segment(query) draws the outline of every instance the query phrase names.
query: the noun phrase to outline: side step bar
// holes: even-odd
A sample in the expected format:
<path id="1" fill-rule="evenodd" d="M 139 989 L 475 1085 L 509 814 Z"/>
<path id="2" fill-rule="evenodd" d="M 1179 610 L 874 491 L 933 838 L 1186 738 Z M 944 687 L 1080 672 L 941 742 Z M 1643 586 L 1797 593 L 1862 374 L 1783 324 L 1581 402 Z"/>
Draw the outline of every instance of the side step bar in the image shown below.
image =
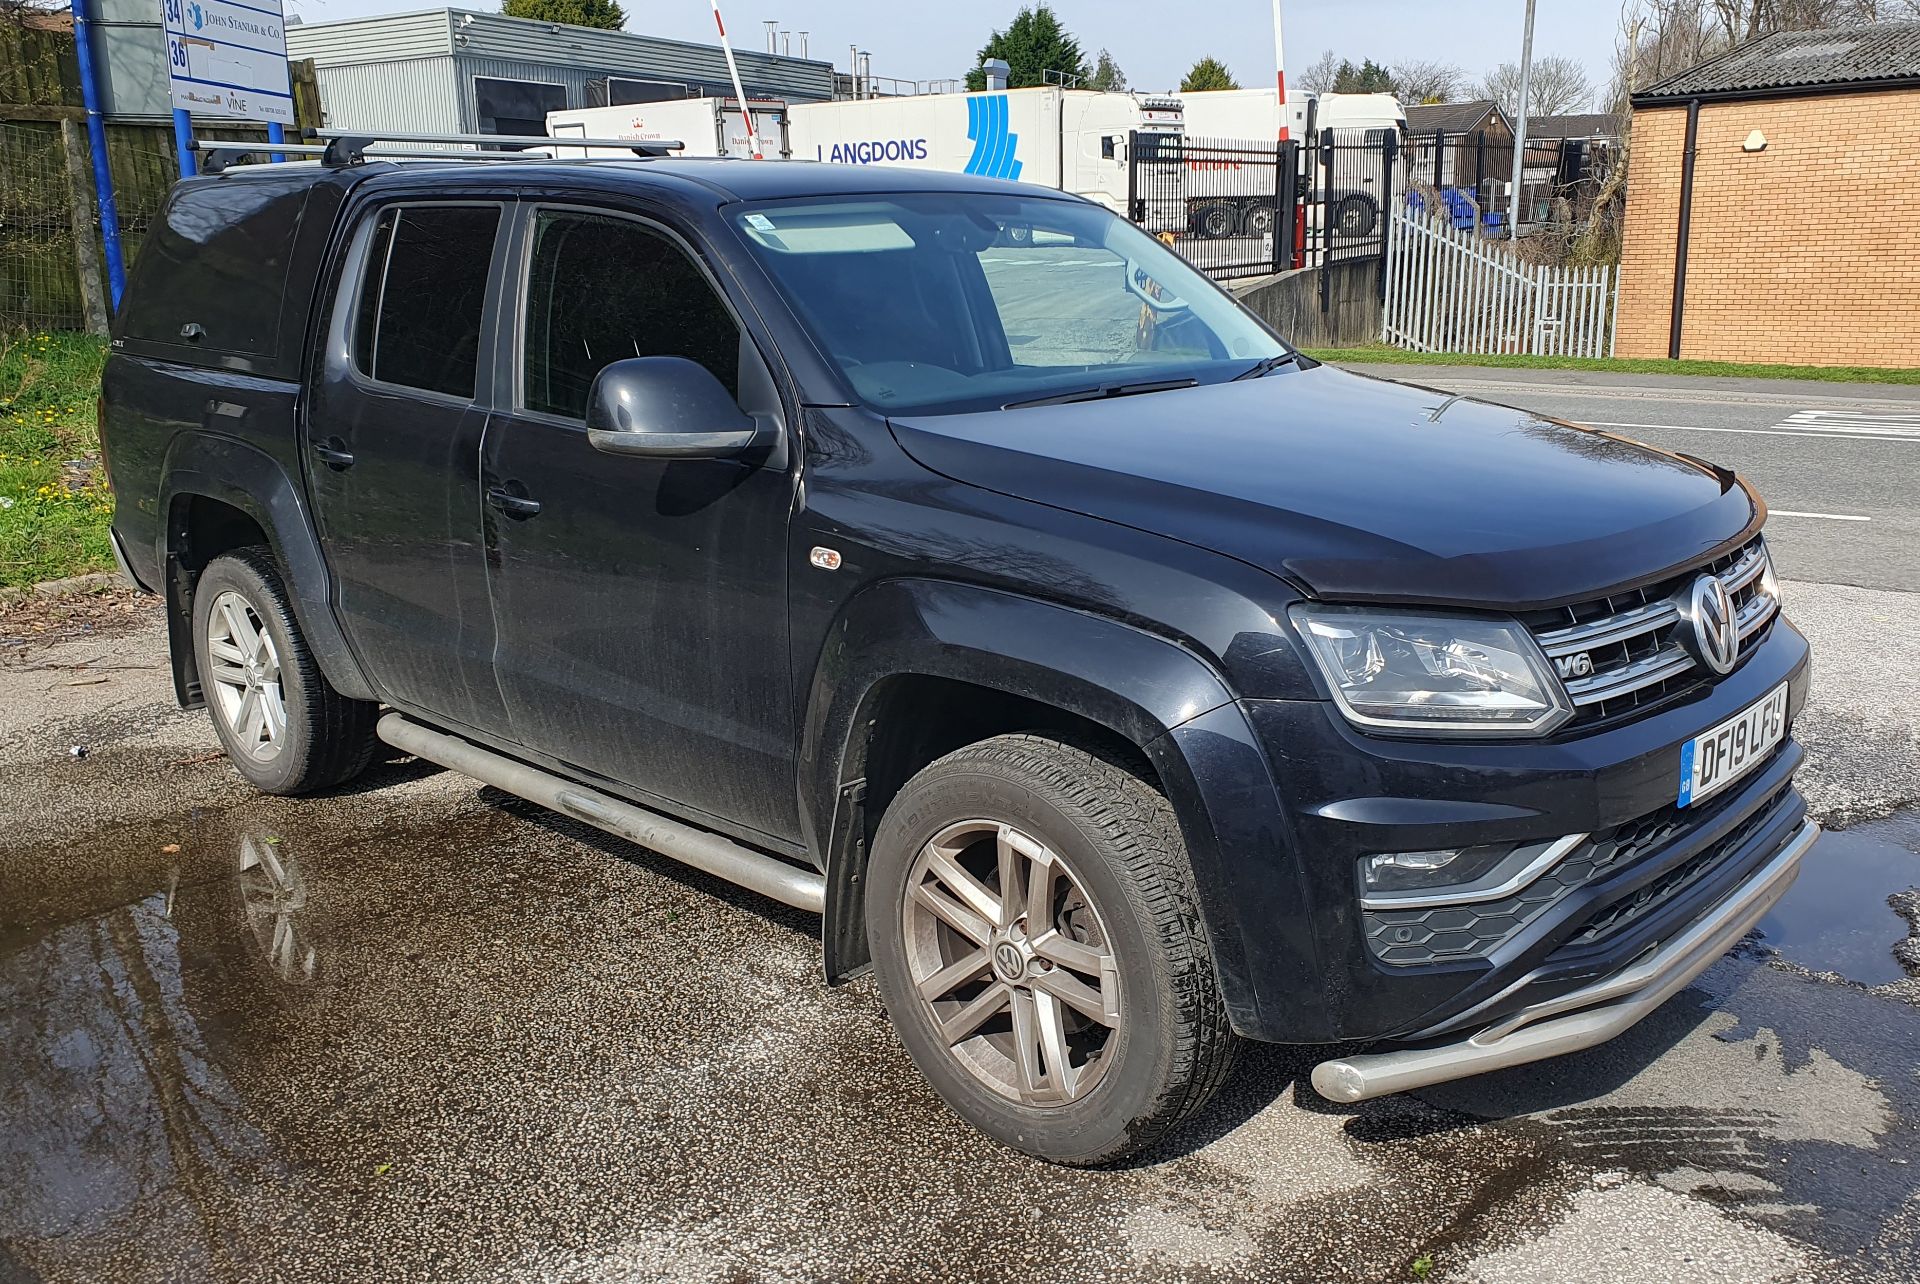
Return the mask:
<path id="1" fill-rule="evenodd" d="M 394 747 L 550 809 L 575 818 L 678 861 L 791 906 L 817 914 L 824 910 L 824 880 L 821 875 L 792 865 L 729 840 L 419 724 L 391 711 L 376 724 L 379 737 Z"/>

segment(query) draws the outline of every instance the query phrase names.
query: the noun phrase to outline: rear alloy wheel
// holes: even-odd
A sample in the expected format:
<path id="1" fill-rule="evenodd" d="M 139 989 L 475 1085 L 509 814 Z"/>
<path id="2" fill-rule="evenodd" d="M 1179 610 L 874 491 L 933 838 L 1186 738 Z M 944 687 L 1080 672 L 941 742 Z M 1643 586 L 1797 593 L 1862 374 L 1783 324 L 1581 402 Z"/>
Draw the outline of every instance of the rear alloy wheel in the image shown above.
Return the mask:
<path id="1" fill-rule="evenodd" d="M 949 1106 L 974 1126 L 1010 1146 L 1054 1162 L 1088 1165 L 1117 1162 L 1150 1146 L 1204 1105 L 1232 1067 L 1238 1045 L 1221 1004 L 1187 858 L 1170 805 L 1142 776 L 1100 756 L 1038 735 L 1006 735 L 957 750 L 923 769 L 896 794 L 877 829 L 865 892 L 869 943 L 887 1011 L 911 1057 Z"/>
<path id="2" fill-rule="evenodd" d="M 241 548 L 211 560 L 195 584 L 192 621 L 195 663 L 216 732 L 236 770 L 259 790 L 274 794 L 301 794 L 334 787 L 362 771 L 375 747 L 374 723 L 379 706 L 343 697 L 327 683 L 301 632 L 277 565 L 265 548 Z"/>

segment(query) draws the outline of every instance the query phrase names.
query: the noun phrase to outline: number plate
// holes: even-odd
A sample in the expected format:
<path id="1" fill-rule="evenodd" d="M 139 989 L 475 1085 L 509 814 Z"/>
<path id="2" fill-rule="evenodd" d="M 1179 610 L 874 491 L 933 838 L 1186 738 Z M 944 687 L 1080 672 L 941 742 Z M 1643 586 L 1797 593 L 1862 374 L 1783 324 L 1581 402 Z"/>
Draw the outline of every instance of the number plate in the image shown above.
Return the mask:
<path id="1" fill-rule="evenodd" d="M 1679 778 L 1678 805 L 1687 808 L 1729 785 L 1759 763 L 1784 737 L 1787 711 L 1787 686 L 1783 684 L 1746 710 L 1682 745 Z"/>

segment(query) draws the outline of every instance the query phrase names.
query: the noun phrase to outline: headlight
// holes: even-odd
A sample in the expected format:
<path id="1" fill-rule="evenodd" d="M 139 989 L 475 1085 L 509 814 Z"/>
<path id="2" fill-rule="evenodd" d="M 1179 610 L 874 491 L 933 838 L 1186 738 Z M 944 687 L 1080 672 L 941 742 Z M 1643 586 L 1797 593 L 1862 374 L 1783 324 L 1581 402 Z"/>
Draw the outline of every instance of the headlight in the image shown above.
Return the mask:
<path id="1" fill-rule="evenodd" d="M 1346 717 L 1356 725 L 1408 734 L 1512 736 L 1545 734 L 1572 716 L 1573 708 L 1533 637 L 1518 622 L 1418 612 L 1301 605 L 1290 613 Z"/>
<path id="2" fill-rule="evenodd" d="M 1761 542 L 1762 571 L 1759 583 L 1759 592 L 1772 599 L 1777 605 L 1782 604 L 1781 591 L 1770 549 L 1763 538 Z"/>

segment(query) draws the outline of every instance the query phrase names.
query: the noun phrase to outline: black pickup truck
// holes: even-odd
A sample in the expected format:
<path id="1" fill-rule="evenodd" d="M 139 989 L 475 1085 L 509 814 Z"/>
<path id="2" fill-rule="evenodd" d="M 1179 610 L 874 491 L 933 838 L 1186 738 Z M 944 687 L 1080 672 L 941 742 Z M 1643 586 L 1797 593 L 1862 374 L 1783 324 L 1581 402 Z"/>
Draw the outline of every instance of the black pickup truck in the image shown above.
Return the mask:
<path id="1" fill-rule="evenodd" d="M 1817 833 L 1792 785 L 1808 647 L 1782 615 L 1757 496 L 1731 472 L 1601 432 L 1315 365 L 1142 231 L 1083 200 L 1030 186 L 895 169 L 699 160 L 376 161 L 357 151 L 322 162 L 240 166 L 179 184 L 139 258 L 104 376 L 103 427 L 123 571 L 165 600 L 178 700 L 205 706 L 239 773 L 274 794 L 324 793 L 364 768 L 378 739 L 819 915 L 828 982 L 871 971 L 906 1050 L 956 1112 L 1006 1144 L 1066 1164 L 1108 1163 L 1150 1145 L 1207 1101 L 1245 1038 L 1329 1047 L 1311 1082 L 1344 1103 L 1589 1047 L 1645 1016 L 1739 939 L 1788 886 Z"/>

